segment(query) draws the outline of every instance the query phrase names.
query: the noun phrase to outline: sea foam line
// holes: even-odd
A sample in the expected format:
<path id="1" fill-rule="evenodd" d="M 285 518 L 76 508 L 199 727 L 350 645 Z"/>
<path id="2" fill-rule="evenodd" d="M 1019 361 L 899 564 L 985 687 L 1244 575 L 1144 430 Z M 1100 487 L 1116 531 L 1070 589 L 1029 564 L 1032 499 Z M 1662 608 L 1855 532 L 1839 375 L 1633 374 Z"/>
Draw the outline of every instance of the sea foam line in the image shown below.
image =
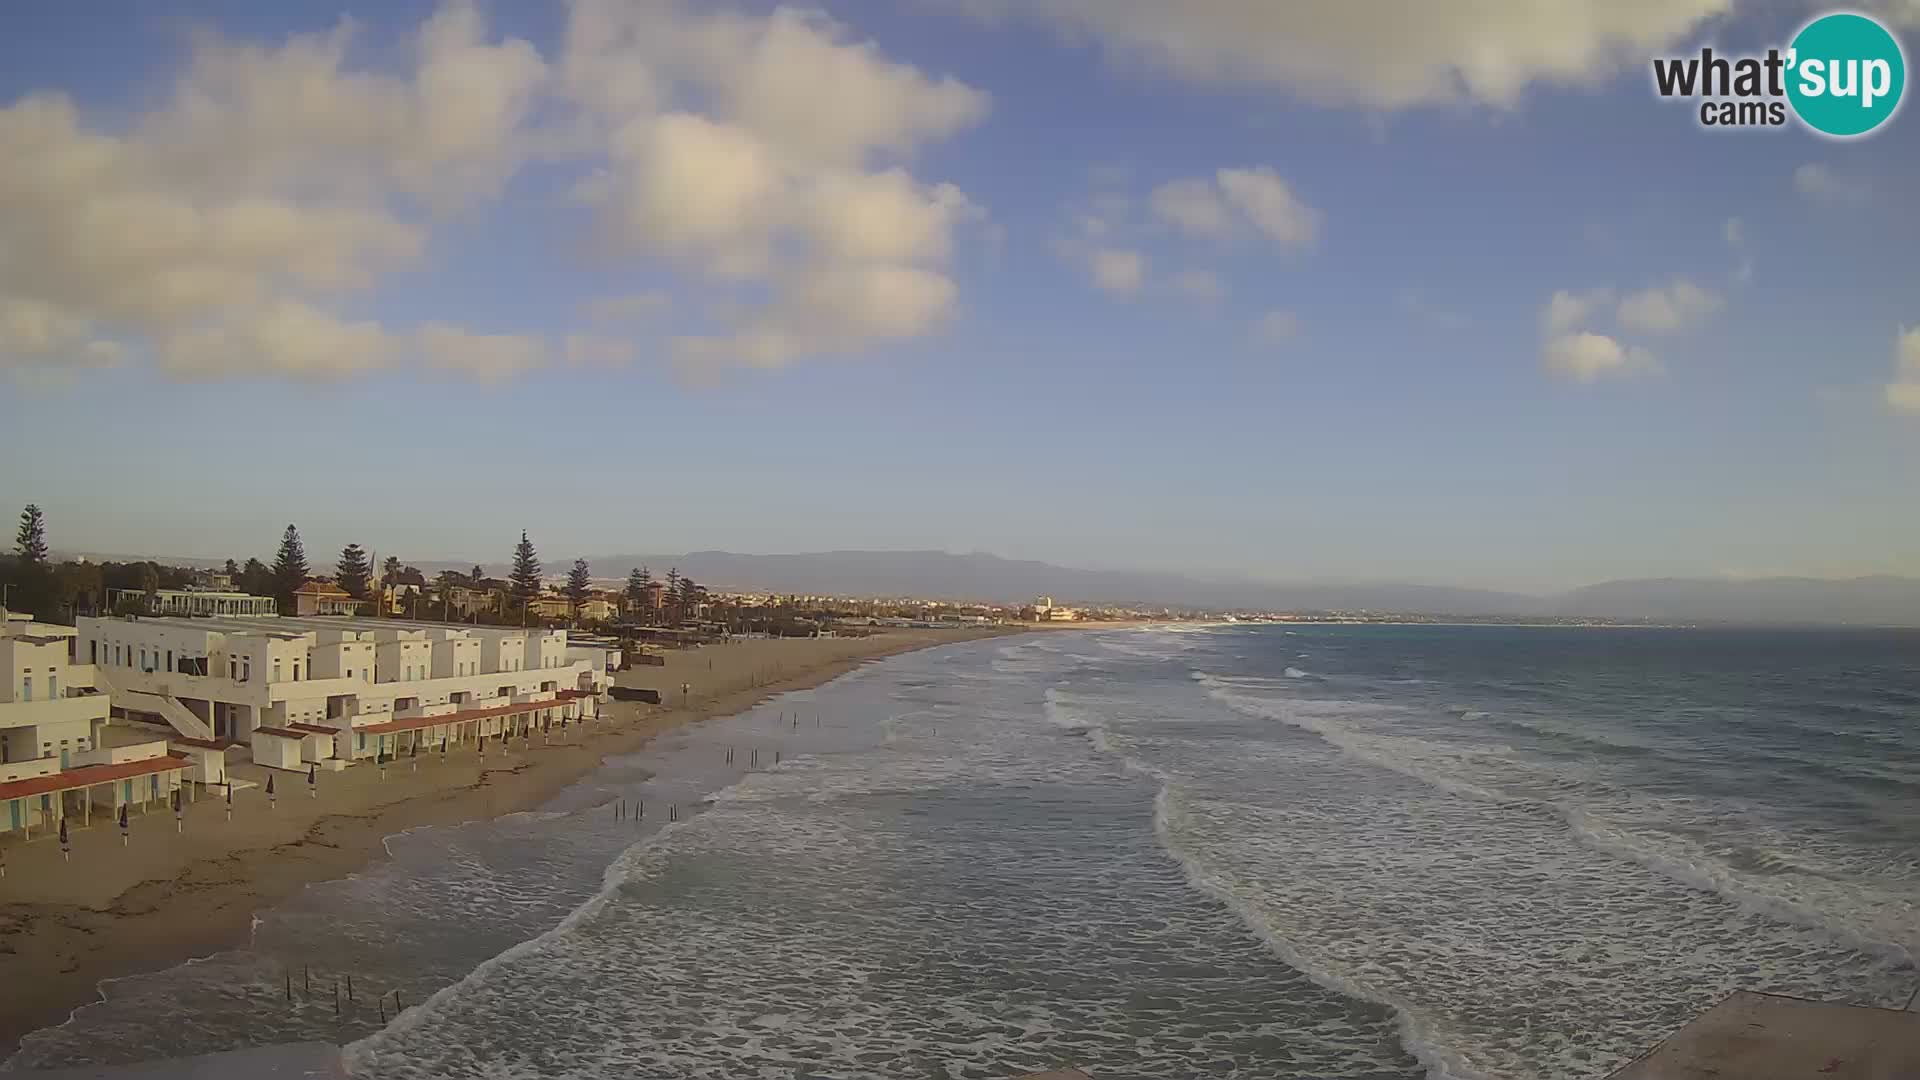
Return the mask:
<path id="1" fill-rule="evenodd" d="M 1734 870 L 1700 864 L 1653 848 L 1650 844 L 1576 806 L 1560 801 L 1547 801 L 1499 793 L 1433 771 L 1392 752 L 1387 745 L 1393 738 L 1363 736 L 1331 721 L 1299 716 L 1282 702 L 1234 693 L 1228 684 L 1207 673 L 1194 672 L 1195 680 L 1208 689 L 1209 696 L 1246 716 L 1280 722 L 1313 733 L 1335 747 L 1359 759 L 1406 776 L 1456 796 L 1530 812 L 1545 813 L 1557 818 L 1580 843 L 1605 855 L 1624 860 L 1686 886 L 1715 894 L 1748 912 L 1819 932 L 1848 948 L 1908 966 L 1918 966 L 1914 951 L 1900 942 L 1861 931 L 1815 906 L 1756 890 L 1742 883 Z"/>

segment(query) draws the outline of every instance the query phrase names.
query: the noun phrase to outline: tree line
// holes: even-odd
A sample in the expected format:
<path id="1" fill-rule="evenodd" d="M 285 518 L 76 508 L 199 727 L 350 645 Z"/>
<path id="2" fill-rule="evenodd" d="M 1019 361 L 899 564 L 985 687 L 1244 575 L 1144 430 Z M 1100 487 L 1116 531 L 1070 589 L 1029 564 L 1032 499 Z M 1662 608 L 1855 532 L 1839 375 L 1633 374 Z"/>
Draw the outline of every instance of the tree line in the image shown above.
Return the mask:
<path id="1" fill-rule="evenodd" d="M 13 553 L 0 558 L 0 605 L 44 621 L 70 621 L 82 614 L 135 613 L 149 609 L 153 594 L 163 589 L 184 589 L 194 581 L 196 570 L 151 561 L 111 562 L 80 560 L 51 561 L 46 518 L 40 507 L 30 503 L 21 513 Z M 296 593 L 314 577 L 297 525 L 287 524 L 271 564 L 254 557 L 225 560 L 224 571 L 236 591 L 275 599 L 281 613 L 296 613 Z M 657 618 L 677 627 L 695 619 L 707 591 L 672 568 L 661 583 L 659 606 L 653 606 L 654 580 L 647 566 L 632 568 L 622 595 L 628 619 L 651 622 Z M 513 550 L 504 591 L 508 608 L 495 613 L 501 622 L 529 622 L 531 602 L 545 594 L 541 560 L 525 530 Z M 391 555 L 383 561 L 377 580 L 369 553 L 357 542 L 344 546 L 334 566 L 334 584 L 359 602 L 373 601 L 374 582 L 403 576 L 424 581 L 416 568 Z M 595 594 L 588 560 L 577 559 L 570 568 L 562 592 L 577 614 Z M 434 584 L 443 606 L 456 587 L 487 591 L 490 580 L 476 564 L 468 574 L 450 570 L 437 575 Z M 109 595 L 122 597 L 110 613 Z"/>

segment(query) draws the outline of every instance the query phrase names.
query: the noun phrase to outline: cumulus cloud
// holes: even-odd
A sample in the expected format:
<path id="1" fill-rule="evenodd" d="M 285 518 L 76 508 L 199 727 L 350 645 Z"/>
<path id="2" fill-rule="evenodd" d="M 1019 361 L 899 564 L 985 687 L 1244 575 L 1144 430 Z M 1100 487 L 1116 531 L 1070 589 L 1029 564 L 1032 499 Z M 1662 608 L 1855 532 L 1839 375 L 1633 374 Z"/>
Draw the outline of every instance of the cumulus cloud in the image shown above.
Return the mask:
<path id="1" fill-rule="evenodd" d="M 1144 282 L 1146 270 L 1146 257 L 1139 252 L 1125 249 L 1096 248 L 1088 255 L 1088 266 L 1096 285 L 1106 291 L 1119 294 L 1130 294 L 1138 291 Z"/>
<path id="2" fill-rule="evenodd" d="M 601 240 L 619 253 L 664 259 L 691 274 L 760 298 L 725 305 L 725 325 L 680 339 L 677 354 L 684 364 L 776 367 L 819 352 L 852 353 L 929 334 L 951 315 L 959 292 L 946 271 L 957 227 L 984 215 L 956 186 L 917 180 L 904 164 L 916 150 L 976 124 L 989 108 L 987 95 L 949 78 L 936 78 L 886 57 L 827 17 L 783 8 L 764 18 L 673 3 L 639 5 L 583 0 L 575 5 L 560 67 L 565 90 L 609 143 L 609 164 L 576 192 L 599 216 Z"/>
<path id="3" fill-rule="evenodd" d="M 1297 197 L 1287 183 L 1272 168 L 1219 169 L 1213 177 L 1182 179 L 1163 184 L 1152 192 L 1148 203 L 1160 219 L 1193 236 L 1220 237 L 1249 228 L 1287 249 L 1310 247 L 1318 233 L 1320 214 Z"/>
<path id="4" fill-rule="evenodd" d="M 484 381 L 504 379 L 546 365 L 549 353 L 548 346 L 541 339 L 522 335 L 477 333 L 444 324 L 430 323 L 417 332 L 416 345 L 426 366 L 436 370 L 469 375 Z"/>
<path id="5" fill-rule="evenodd" d="M 1796 192 L 1813 202 L 1829 205 L 1855 205 L 1866 201 L 1870 192 L 1863 182 L 1840 174 L 1828 166 L 1818 163 L 1808 163 L 1797 167 L 1792 176 L 1792 183 Z"/>
<path id="6" fill-rule="evenodd" d="M 1889 406 L 1900 412 L 1920 416 L 1920 327 L 1910 328 L 1902 327 L 1896 338 L 1894 379 L 1885 386 L 1885 396 Z"/>
<path id="7" fill-rule="evenodd" d="M 1071 34 L 1091 36 L 1122 60 L 1194 82 L 1284 89 L 1315 101 L 1379 108 L 1457 104 L 1513 105 L 1531 84 L 1590 85 L 1684 38 L 1708 20 L 1731 10 L 1733 0 L 1495 0 L 1491 2 L 1409 4 L 1399 0 L 1189 0 L 949 0 L 980 13 L 1045 21 Z"/>
<path id="8" fill-rule="evenodd" d="M 1624 296 L 1618 304 L 1617 319 L 1626 328 L 1648 334 L 1664 334 L 1677 332 L 1701 324 L 1720 308 L 1722 301 L 1717 294 L 1686 279 L 1677 278 L 1667 284 L 1650 287 Z"/>
<path id="9" fill-rule="evenodd" d="M 546 68 L 530 44 L 512 39 L 493 41 L 472 5 L 453 2 L 418 28 L 405 72 L 388 76 L 347 67 L 352 24 L 266 46 L 201 34 L 183 71 L 154 108 L 110 129 L 89 124 L 63 94 L 32 94 L 0 109 L 0 251 L 0 363 L 17 367 L 96 364 L 128 354 L 151 357 L 169 372 L 192 377 L 261 373 L 327 378 L 376 370 L 409 353 L 388 328 L 331 310 L 350 294 L 419 259 L 429 238 L 421 214 L 446 211 L 496 190 L 524 155 L 517 137 Z"/>
<path id="10" fill-rule="evenodd" d="M 1258 345 L 1277 346 L 1288 343 L 1298 335 L 1301 322 L 1296 314 L 1287 310 L 1272 310 L 1264 313 L 1254 321 L 1250 329 L 1250 336 Z"/>
<path id="11" fill-rule="evenodd" d="M 112 125 L 90 123 L 65 96 L 38 93 L 0 107 L 0 367 L 93 365 L 142 356 L 179 375 L 354 375 L 408 362 L 488 379 L 531 369 L 557 355 L 610 357 L 612 347 L 468 330 L 441 322 L 393 328 L 354 314 L 367 290 L 397 269 L 420 265 L 437 229 L 456 225 L 466 208 L 501 195 L 521 167 L 538 158 L 585 174 L 576 192 L 595 212 L 606 256 L 659 262 L 705 284 L 731 313 L 697 351 L 707 360 L 727 359 L 716 343 L 741 342 L 735 363 L 788 362 L 820 348 L 852 352 L 938 325 L 957 300 L 946 271 L 957 227 L 984 214 L 951 184 L 922 182 L 907 170 L 916 151 L 978 122 L 989 105 L 981 91 L 891 60 L 826 17 L 784 9 L 753 16 L 671 1 L 580 0 L 569 8 L 563 43 L 551 60 L 525 41 L 491 34 L 472 0 L 449 0 L 412 33 L 392 70 L 356 66 L 354 24 L 265 44 L 201 34 L 183 71 L 154 106 Z M 595 321 L 631 321 L 665 305 L 644 294 L 587 305 Z M 849 296 L 902 306 L 892 312 L 852 311 Z"/>
<path id="12" fill-rule="evenodd" d="M 1543 336 L 1554 337 L 1587 323 L 1598 310 L 1611 303 L 1613 293 L 1605 288 L 1583 292 L 1561 290 L 1554 292 L 1543 311 L 1540 319 Z"/>
<path id="13" fill-rule="evenodd" d="M 1591 382 L 1602 378 L 1628 376 L 1657 370 L 1658 366 L 1652 355 L 1643 348 L 1626 346 L 1612 337 L 1588 331 L 1560 334 L 1548 339 L 1543 349 L 1543 363 L 1550 372 L 1581 382 Z"/>
<path id="14" fill-rule="evenodd" d="M 1559 290 L 1552 294 L 1538 316 L 1542 366 L 1551 374 L 1585 383 L 1607 378 L 1629 377 L 1659 372 L 1660 366 L 1651 351 L 1599 329 L 1609 318 L 1622 329 L 1640 334 L 1673 333 L 1699 324 L 1720 307 L 1720 297 L 1685 279 L 1677 278 L 1670 282 L 1619 296 L 1609 287 L 1583 291 Z"/>

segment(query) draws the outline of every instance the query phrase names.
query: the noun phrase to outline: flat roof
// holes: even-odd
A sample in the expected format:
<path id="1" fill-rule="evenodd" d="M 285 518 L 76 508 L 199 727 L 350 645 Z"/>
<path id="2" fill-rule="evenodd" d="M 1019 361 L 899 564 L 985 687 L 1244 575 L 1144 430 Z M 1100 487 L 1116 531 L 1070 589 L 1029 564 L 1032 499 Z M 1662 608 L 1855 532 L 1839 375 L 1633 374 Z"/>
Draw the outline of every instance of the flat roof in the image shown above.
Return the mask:
<path id="1" fill-rule="evenodd" d="M 254 734 L 263 734 L 275 737 L 298 740 L 306 738 L 313 733 L 283 728 L 262 726 L 253 729 Z"/>
<path id="2" fill-rule="evenodd" d="M 287 724 L 287 729 L 298 733 L 325 735 L 336 735 L 340 729 L 302 723 Z"/>
<path id="3" fill-rule="evenodd" d="M 472 721 L 533 711 L 562 704 L 567 698 L 556 697 L 548 700 L 461 711 L 433 716 L 414 717 L 355 728 L 355 733 L 383 734 Z"/>
<path id="4" fill-rule="evenodd" d="M 183 769 L 189 765 L 188 759 L 182 754 L 167 753 L 158 757 L 129 762 L 84 766 L 67 770 L 47 776 L 29 778 L 0 785 L 0 802 L 15 799 L 101 785 L 139 776 Z"/>

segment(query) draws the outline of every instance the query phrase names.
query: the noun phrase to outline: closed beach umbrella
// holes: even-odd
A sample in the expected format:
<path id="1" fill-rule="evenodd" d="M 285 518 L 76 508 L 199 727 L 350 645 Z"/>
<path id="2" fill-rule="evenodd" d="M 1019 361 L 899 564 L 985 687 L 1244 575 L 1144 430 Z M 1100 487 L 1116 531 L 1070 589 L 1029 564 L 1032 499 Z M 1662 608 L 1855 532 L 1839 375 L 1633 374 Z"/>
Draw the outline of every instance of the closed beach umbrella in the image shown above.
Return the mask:
<path id="1" fill-rule="evenodd" d="M 269 773 L 266 788 L 266 793 L 269 799 L 271 807 L 277 804 L 277 798 L 275 792 L 275 781 L 273 773 Z"/>
<path id="2" fill-rule="evenodd" d="M 70 845 L 67 820 L 62 816 L 59 825 L 59 839 L 64 859 L 70 859 Z"/>
<path id="3" fill-rule="evenodd" d="M 312 763 L 309 770 L 308 781 L 310 796 L 312 798 L 317 798 L 317 763 Z"/>
<path id="4" fill-rule="evenodd" d="M 119 808 L 118 823 L 121 832 L 124 846 L 128 844 L 130 829 L 127 804 L 123 803 Z"/>
<path id="5" fill-rule="evenodd" d="M 183 832 L 183 819 L 182 792 L 180 788 L 176 787 L 173 792 L 172 803 L 172 808 L 176 818 L 176 832 Z"/>
<path id="6" fill-rule="evenodd" d="M 440 752 L 444 759 L 448 752 L 450 736 L 443 732 L 443 740 Z"/>

